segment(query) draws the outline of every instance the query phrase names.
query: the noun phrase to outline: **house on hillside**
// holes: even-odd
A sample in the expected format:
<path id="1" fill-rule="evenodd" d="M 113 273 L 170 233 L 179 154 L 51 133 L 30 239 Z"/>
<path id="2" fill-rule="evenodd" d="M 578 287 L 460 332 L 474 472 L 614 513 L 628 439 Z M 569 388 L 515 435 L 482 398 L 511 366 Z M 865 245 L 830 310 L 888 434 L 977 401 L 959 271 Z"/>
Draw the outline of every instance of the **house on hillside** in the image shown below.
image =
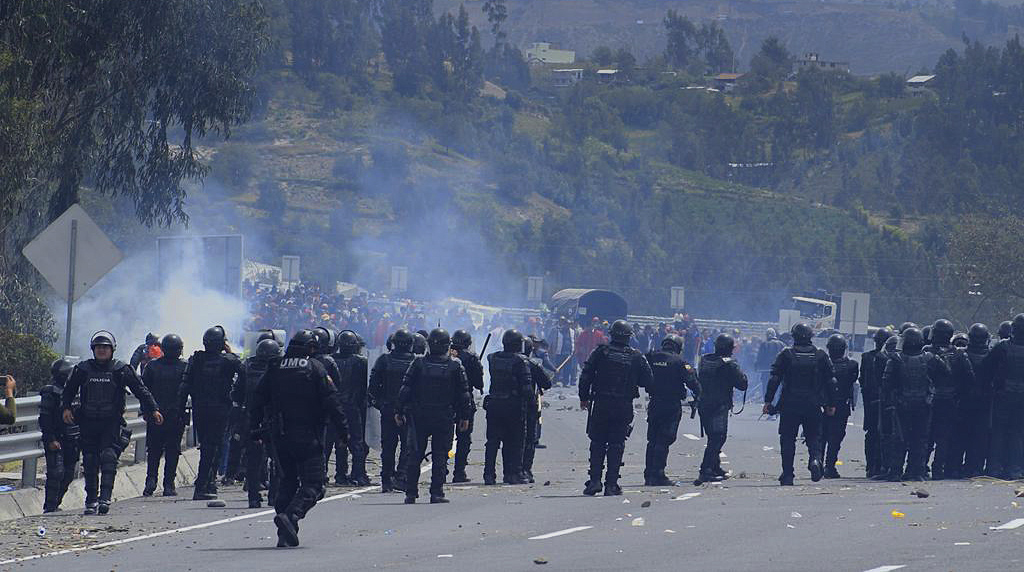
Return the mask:
<path id="1" fill-rule="evenodd" d="M 536 42 L 524 51 L 528 63 L 535 65 L 544 64 L 571 64 L 575 62 L 575 51 L 557 49 L 553 48 L 551 44 L 546 42 Z"/>
<path id="2" fill-rule="evenodd" d="M 908 90 L 912 95 L 922 95 L 929 90 L 928 89 L 933 82 L 936 76 L 934 75 L 917 75 L 907 80 L 906 83 Z"/>
<path id="3" fill-rule="evenodd" d="M 731 92 L 738 81 L 745 74 L 739 73 L 720 73 L 712 78 L 717 89 L 726 92 Z"/>
<path id="4" fill-rule="evenodd" d="M 623 78 L 619 69 L 599 69 L 596 73 L 598 78 L 601 82 L 610 84 L 614 83 Z"/>
<path id="5" fill-rule="evenodd" d="M 822 60 L 817 53 L 810 52 L 805 54 L 803 58 L 797 60 L 797 71 L 808 69 L 815 68 L 821 71 L 832 72 L 842 72 L 849 73 L 850 69 L 849 62 Z"/>
<path id="6" fill-rule="evenodd" d="M 556 69 L 551 71 L 552 82 L 555 87 L 571 87 L 582 80 L 584 71 L 582 68 L 575 68 L 573 69 Z"/>

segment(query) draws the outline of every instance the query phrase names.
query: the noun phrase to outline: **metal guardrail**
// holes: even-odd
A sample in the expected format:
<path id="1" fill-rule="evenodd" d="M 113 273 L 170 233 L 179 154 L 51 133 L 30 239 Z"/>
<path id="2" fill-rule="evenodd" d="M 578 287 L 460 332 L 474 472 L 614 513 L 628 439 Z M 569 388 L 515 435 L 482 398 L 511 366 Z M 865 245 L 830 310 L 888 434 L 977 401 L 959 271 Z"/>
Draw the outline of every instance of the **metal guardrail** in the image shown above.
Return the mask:
<path id="1" fill-rule="evenodd" d="M 41 442 L 42 436 L 38 423 L 40 396 L 32 396 L 17 398 L 16 402 L 18 415 L 15 424 L 0 429 L 0 463 L 23 461 L 22 469 L 21 488 L 35 486 L 37 480 L 38 460 L 45 455 Z M 133 395 L 126 395 L 126 406 L 125 413 L 127 425 L 132 431 L 131 441 L 135 443 L 134 463 L 145 460 L 146 421 L 138 415 L 141 406 Z M 191 446 L 191 431 L 186 431 L 188 442 Z"/>

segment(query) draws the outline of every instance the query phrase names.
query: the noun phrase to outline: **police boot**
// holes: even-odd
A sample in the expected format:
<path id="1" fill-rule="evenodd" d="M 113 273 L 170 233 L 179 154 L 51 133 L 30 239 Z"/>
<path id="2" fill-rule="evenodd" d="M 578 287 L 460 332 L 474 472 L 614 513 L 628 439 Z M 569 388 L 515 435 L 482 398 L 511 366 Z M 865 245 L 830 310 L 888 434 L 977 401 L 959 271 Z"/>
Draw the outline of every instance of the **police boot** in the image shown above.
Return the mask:
<path id="1" fill-rule="evenodd" d="M 97 514 L 98 506 L 98 502 L 92 502 L 90 503 L 86 503 L 83 513 L 85 515 L 93 515 Z"/>
<path id="2" fill-rule="evenodd" d="M 466 474 L 464 468 L 457 467 L 454 471 L 452 481 L 453 484 L 470 482 L 470 480 Z"/>
<path id="3" fill-rule="evenodd" d="M 618 483 L 624 450 L 624 444 L 609 444 L 607 450 L 607 471 L 605 477 L 605 496 L 616 496 L 622 494 L 622 490 Z"/>
<path id="4" fill-rule="evenodd" d="M 583 493 L 588 496 L 592 496 L 602 491 L 602 477 L 605 451 L 603 445 L 592 441 L 590 449 L 590 470 L 589 472 L 590 478 L 587 482 Z"/>
<path id="5" fill-rule="evenodd" d="M 783 473 L 778 479 L 781 486 L 794 486 L 794 475 L 790 473 Z"/>
<path id="6" fill-rule="evenodd" d="M 382 493 L 389 493 L 394 491 L 395 489 L 393 485 L 392 478 L 389 476 L 381 476 L 381 485 Z"/>
<path id="7" fill-rule="evenodd" d="M 838 472 L 834 464 L 830 464 L 825 467 L 823 477 L 826 479 L 837 479 L 842 477 Z"/>
<path id="8" fill-rule="evenodd" d="M 214 492 L 210 492 L 210 488 L 207 483 L 197 480 L 192 500 L 196 501 L 211 500 L 217 499 L 217 494 Z"/>
<path id="9" fill-rule="evenodd" d="M 294 516 L 283 513 L 277 513 L 273 519 L 278 531 L 278 547 L 295 547 L 299 545 L 299 539 L 298 534 L 297 521 Z"/>
<path id="10" fill-rule="evenodd" d="M 817 482 L 821 480 L 824 475 L 824 471 L 821 460 L 815 457 L 809 460 L 808 469 L 811 474 L 811 478 L 813 482 Z"/>
<path id="11" fill-rule="evenodd" d="M 158 476 L 160 457 L 152 453 L 147 459 L 147 471 L 144 488 L 142 494 L 144 497 L 152 496 L 156 488 Z"/>
<path id="12" fill-rule="evenodd" d="M 498 450 L 497 446 L 485 446 L 485 461 L 483 475 L 485 485 L 492 485 L 496 484 L 496 466 Z"/>
<path id="13" fill-rule="evenodd" d="M 262 496 L 257 492 L 256 496 L 250 497 L 248 501 L 248 508 L 253 509 L 257 509 L 262 507 Z"/>

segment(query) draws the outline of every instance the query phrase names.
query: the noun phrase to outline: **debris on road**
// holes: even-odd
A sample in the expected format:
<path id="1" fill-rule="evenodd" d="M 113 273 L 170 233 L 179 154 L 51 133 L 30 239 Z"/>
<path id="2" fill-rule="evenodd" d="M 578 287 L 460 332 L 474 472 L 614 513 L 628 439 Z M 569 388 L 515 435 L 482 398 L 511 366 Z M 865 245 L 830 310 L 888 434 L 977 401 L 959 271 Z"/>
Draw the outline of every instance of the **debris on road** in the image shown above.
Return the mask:
<path id="1" fill-rule="evenodd" d="M 802 515 L 798 512 L 794 512 L 796 511 L 792 512 L 791 513 L 791 518 L 795 518 L 797 519 L 802 518 Z"/>
<path id="2" fill-rule="evenodd" d="M 645 519 L 642 517 L 636 517 L 631 521 L 631 525 L 635 527 L 640 527 L 645 526 Z"/>
<path id="3" fill-rule="evenodd" d="M 536 557 L 538 558 L 534 558 L 533 562 L 538 565 L 543 565 L 548 563 L 548 559 L 541 557 Z"/>
<path id="4" fill-rule="evenodd" d="M 1019 488 L 1015 490 L 1015 496 L 1018 498 L 1024 498 L 1024 488 Z"/>
<path id="5" fill-rule="evenodd" d="M 212 500 L 208 501 L 206 506 L 212 508 L 221 508 L 226 507 L 226 502 L 222 500 Z"/>
<path id="6" fill-rule="evenodd" d="M 646 508 L 650 507 L 652 503 L 648 500 L 649 501 L 644 501 L 641 505 L 642 508 Z"/>
<path id="7" fill-rule="evenodd" d="M 924 489 L 915 489 L 911 494 L 917 497 L 922 499 L 930 497 L 930 493 Z"/>
<path id="8" fill-rule="evenodd" d="M 894 509 L 891 513 L 892 518 L 900 519 L 904 518 L 906 516 L 905 513 L 900 512 L 895 510 Z"/>
<path id="9" fill-rule="evenodd" d="M 665 529 L 664 531 L 665 533 L 674 534 L 676 533 L 676 531 L 671 529 Z"/>

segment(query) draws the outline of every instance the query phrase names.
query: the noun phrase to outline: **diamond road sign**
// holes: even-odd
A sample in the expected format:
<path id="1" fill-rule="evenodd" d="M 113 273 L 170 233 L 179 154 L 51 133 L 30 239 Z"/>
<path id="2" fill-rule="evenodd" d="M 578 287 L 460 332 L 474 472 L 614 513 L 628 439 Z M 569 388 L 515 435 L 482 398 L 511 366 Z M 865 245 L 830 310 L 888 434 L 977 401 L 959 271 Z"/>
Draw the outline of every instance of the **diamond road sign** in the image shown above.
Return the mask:
<path id="1" fill-rule="evenodd" d="M 101 278 L 122 260 L 123 255 L 80 205 L 74 204 L 30 242 L 22 251 L 25 256 L 51 285 L 61 297 L 68 300 L 72 227 L 76 226 L 76 233 L 73 302 L 84 294 Z"/>

